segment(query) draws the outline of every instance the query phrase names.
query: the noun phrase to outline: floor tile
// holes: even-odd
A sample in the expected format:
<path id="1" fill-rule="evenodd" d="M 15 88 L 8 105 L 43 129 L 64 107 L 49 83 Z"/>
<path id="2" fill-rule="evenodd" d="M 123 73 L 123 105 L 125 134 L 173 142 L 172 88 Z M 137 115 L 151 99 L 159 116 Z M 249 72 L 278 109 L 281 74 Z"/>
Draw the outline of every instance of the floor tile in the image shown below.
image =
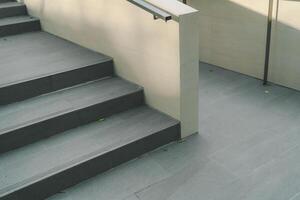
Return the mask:
<path id="1" fill-rule="evenodd" d="M 199 134 L 189 137 L 182 141 L 165 146 L 141 158 L 116 168 L 104 174 L 87 181 L 56 196 L 51 200 L 81 200 L 83 196 L 89 195 L 91 200 L 207 200 L 300 200 L 300 92 L 275 85 L 271 85 L 266 87 L 262 86 L 261 81 L 250 77 L 205 64 L 200 65 L 200 81 Z"/>

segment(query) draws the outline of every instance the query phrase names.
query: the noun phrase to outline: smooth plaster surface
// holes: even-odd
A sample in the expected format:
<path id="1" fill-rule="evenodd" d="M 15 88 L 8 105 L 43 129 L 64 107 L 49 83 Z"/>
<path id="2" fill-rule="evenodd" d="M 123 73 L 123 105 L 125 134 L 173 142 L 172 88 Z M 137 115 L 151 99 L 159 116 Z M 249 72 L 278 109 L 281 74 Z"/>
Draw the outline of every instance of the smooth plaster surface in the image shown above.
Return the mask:
<path id="1" fill-rule="evenodd" d="M 262 79 L 264 71 L 265 51 L 266 44 L 267 24 L 268 6 L 269 0 L 188 0 L 188 4 L 199 10 L 199 21 L 198 19 L 200 46 L 200 52 L 199 57 L 201 61 L 219 66 L 242 73 Z M 299 65 L 300 41 L 300 22 L 299 18 L 300 2 L 296 1 L 276 0 L 274 3 L 271 50 L 269 81 L 288 87 L 300 90 L 300 69 Z"/>
<path id="2" fill-rule="evenodd" d="M 277 13 L 275 11 L 276 17 L 274 16 L 273 29 L 272 47 L 270 75 L 270 80 L 274 82 L 278 83 L 282 85 L 300 90 L 300 56 L 299 58 L 300 50 L 300 1 L 288 1 L 280 0 Z"/>

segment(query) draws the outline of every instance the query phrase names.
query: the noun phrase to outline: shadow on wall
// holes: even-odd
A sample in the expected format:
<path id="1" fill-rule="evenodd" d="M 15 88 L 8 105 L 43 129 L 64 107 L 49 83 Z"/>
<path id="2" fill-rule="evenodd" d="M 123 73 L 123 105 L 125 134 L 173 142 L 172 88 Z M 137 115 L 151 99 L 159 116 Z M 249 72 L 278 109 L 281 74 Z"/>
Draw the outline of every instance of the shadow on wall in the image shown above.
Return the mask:
<path id="1" fill-rule="evenodd" d="M 272 59 L 270 75 L 271 81 L 299 90 L 300 90 L 300 25 L 300 1 L 296 1 L 280 0 L 277 20 L 274 22 L 272 46 Z"/>
<path id="2" fill-rule="evenodd" d="M 180 115 L 179 102 L 179 54 L 179 42 L 178 23 L 171 21 L 167 23 L 161 20 L 154 21 L 152 15 L 124 0 L 115 0 L 113 1 L 101 0 L 25 0 L 31 14 L 41 18 L 44 30 L 79 44 L 83 46 L 111 56 L 114 58 L 116 73 L 121 76 L 144 87 L 147 103 L 160 110 L 163 108 L 169 108 L 166 113 L 178 119 Z"/>
<path id="3" fill-rule="evenodd" d="M 212 64 L 259 78 L 263 77 L 266 37 L 268 5 L 269 0 L 254 0 L 250 1 L 236 0 L 188 0 L 189 4 L 200 10 L 200 60 Z M 270 75 L 270 80 L 279 84 L 300 90 L 300 55 L 300 1 L 286 1 L 280 0 L 278 15 L 278 19 L 274 20 L 272 34 L 273 34 L 272 41 Z M 291 21 L 294 23 L 287 23 Z"/>

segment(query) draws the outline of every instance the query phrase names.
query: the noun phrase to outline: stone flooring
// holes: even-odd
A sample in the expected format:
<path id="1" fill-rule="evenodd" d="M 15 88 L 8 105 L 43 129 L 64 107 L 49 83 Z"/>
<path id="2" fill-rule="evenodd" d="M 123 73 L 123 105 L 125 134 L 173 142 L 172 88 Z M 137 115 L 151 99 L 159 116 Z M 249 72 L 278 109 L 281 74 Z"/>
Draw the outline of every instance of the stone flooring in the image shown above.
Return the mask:
<path id="1" fill-rule="evenodd" d="M 300 92 L 274 85 L 264 87 L 259 80 L 219 68 L 205 64 L 200 64 L 200 127 L 199 134 L 190 137 L 183 141 L 169 145 L 91 179 L 50 198 L 52 200 L 81 200 L 85 199 L 92 200 L 300 200 Z"/>

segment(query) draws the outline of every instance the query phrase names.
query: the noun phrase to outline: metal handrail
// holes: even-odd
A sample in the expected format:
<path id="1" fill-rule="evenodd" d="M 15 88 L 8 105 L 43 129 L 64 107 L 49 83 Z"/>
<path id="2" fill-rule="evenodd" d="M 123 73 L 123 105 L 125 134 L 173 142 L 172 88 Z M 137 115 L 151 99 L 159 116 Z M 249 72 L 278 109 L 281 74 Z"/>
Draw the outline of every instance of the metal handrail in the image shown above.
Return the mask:
<path id="1" fill-rule="evenodd" d="M 153 14 L 154 18 L 154 19 L 158 19 L 158 18 L 162 19 L 167 22 L 168 21 L 172 19 L 172 15 L 166 12 L 143 0 L 126 0 L 129 2 L 139 7 L 152 14 Z"/>

